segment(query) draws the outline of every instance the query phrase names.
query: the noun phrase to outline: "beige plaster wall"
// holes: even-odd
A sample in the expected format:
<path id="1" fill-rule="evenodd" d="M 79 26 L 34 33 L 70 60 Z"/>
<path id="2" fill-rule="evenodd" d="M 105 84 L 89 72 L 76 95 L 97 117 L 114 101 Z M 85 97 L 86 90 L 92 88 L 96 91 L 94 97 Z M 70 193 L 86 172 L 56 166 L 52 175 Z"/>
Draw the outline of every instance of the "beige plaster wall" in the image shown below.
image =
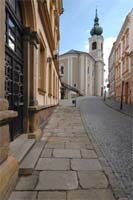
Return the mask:
<path id="1" fill-rule="evenodd" d="M 79 73 L 79 56 L 78 55 L 74 57 L 72 57 L 72 60 L 73 69 L 72 76 L 72 84 L 74 87 L 75 82 L 77 86 L 78 89 L 80 84 Z"/>
<path id="2" fill-rule="evenodd" d="M 49 63 L 46 64 L 46 91 L 45 95 L 43 95 L 39 94 L 38 90 L 39 86 L 38 83 L 39 83 L 38 79 L 39 69 L 39 47 L 37 51 L 36 67 L 35 70 L 36 68 L 35 77 L 35 84 L 36 92 L 35 90 L 36 96 L 36 98 L 40 106 L 41 105 L 52 105 L 50 104 L 54 105 L 58 103 L 58 99 L 52 98 L 54 97 L 49 97 L 48 92 L 49 75 L 49 69 L 48 71 Z M 38 4 L 36 0 L 34 0 L 35 5 L 35 9 L 37 24 L 37 30 L 38 34 L 41 34 L 45 43 L 46 47 L 46 57 L 52 57 L 48 42 L 46 36 L 42 23 L 40 17 L 38 10 Z M 52 71 L 55 72 L 55 76 L 58 78 L 57 72 L 55 68 L 54 62 L 52 60 Z M 52 83 L 52 88 L 53 86 L 53 81 Z"/>

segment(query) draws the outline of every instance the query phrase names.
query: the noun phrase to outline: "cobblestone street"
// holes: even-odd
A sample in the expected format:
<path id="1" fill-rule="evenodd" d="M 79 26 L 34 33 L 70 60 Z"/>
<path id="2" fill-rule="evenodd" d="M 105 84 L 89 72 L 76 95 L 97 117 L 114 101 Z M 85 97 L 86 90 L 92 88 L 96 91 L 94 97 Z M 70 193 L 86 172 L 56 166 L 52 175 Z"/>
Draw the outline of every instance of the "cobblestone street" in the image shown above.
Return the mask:
<path id="1" fill-rule="evenodd" d="M 53 114 L 44 130 L 43 135 L 39 144 L 43 146 L 38 160 L 35 166 L 35 170 L 31 175 L 25 176 L 24 175 L 19 178 L 17 185 L 15 189 L 10 196 L 9 200 L 52 200 L 115 200 L 107 175 L 104 172 L 102 165 L 96 152 L 89 138 L 88 137 L 83 125 L 80 114 L 79 109 L 71 105 L 68 101 L 63 101 L 65 102 L 56 109 Z M 38 151 L 38 146 L 35 151 L 33 156 L 28 160 L 29 166 L 35 155 Z M 28 172 L 30 175 L 30 166 Z"/>
<path id="2" fill-rule="evenodd" d="M 80 105 L 82 115 L 89 131 L 91 131 L 92 136 L 96 142 L 99 148 L 103 153 L 105 157 L 109 163 L 111 167 L 117 176 L 123 187 L 126 193 L 129 194 L 131 193 L 132 171 L 132 143 L 131 130 L 132 126 L 131 117 L 112 109 L 103 103 L 103 101 L 101 98 L 91 97 L 89 98 L 85 98 Z"/>

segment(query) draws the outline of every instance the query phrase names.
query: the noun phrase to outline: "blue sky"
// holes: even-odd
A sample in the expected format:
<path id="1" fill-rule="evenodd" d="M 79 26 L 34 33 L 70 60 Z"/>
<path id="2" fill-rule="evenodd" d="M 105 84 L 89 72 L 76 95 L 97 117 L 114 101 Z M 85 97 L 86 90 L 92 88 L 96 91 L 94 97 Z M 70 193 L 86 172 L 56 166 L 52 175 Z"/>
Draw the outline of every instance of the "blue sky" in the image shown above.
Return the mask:
<path id="1" fill-rule="evenodd" d="M 90 30 L 93 26 L 94 22 L 95 10 L 97 6 L 98 10 L 98 17 L 99 15 L 100 24 L 103 28 L 103 34 L 105 42 L 104 46 L 106 69 L 107 67 L 107 58 L 110 51 L 111 46 L 113 42 L 117 36 L 123 23 L 126 16 L 131 10 L 133 6 L 133 0 L 114 0 L 116 1 L 110 0 L 63 0 L 64 13 L 63 14 L 60 19 L 60 30 L 61 34 L 60 47 L 60 54 L 61 54 L 71 49 L 81 50 L 82 51 L 88 51 L 88 39 L 90 36 Z"/>

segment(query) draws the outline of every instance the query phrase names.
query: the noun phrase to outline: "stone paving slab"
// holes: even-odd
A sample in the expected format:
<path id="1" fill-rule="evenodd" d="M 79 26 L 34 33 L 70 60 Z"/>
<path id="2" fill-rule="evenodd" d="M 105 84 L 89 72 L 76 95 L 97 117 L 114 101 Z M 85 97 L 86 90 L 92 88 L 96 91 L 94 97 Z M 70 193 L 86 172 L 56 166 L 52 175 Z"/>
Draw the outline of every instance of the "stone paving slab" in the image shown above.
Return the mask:
<path id="1" fill-rule="evenodd" d="M 32 147 L 35 143 L 35 139 L 30 139 L 30 141 L 27 137 L 27 134 L 23 134 L 21 135 L 12 142 L 10 142 L 10 154 L 14 156 L 18 161 L 20 164 L 21 162 L 27 153 Z"/>
<path id="2" fill-rule="evenodd" d="M 19 181 L 15 189 L 16 190 L 20 190 L 21 191 L 26 190 L 24 191 L 28 190 L 26 191 L 30 190 L 34 190 L 35 187 L 38 180 L 38 176 L 36 175 L 32 175 L 28 176 L 20 177 Z"/>
<path id="3" fill-rule="evenodd" d="M 78 181 L 76 172 L 72 171 L 42 171 L 44 172 L 40 172 L 39 181 L 37 185 L 36 190 L 70 190 L 77 189 L 78 187 Z"/>
<path id="4" fill-rule="evenodd" d="M 96 195 L 95 195 L 94 191 L 88 190 L 77 190 L 73 191 L 67 192 L 67 200 L 98 200 L 100 199 L 96 199 Z"/>
<path id="5" fill-rule="evenodd" d="M 95 190 L 96 196 L 98 200 L 115 200 L 114 196 L 113 195 L 111 190 L 107 189 L 98 189 L 100 190 Z"/>
<path id="6" fill-rule="evenodd" d="M 78 143 L 74 142 L 66 142 L 65 147 L 67 149 L 82 149 L 80 148 L 84 149 L 82 148 L 88 148 L 92 149 L 93 148 L 91 144 L 87 143 L 77 142 Z"/>
<path id="7" fill-rule="evenodd" d="M 49 138 L 48 142 L 50 143 L 51 141 L 51 143 L 54 142 L 52 143 L 57 142 L 65 142 L 69 141 L 69 137 L 57 137 L 53 136 Z"/>
<path id="8" fill-rule="evenodd" d="M 70 163 L 69 159 L 65 159 L 49 158 L 40 158 L 37 164 L 36 169 L 37 170 L 70 170 Z"/>
<path id="9" fill-rule="evenodd" d="M 45 148 L 49 148 L 47 149 L 52 148 L 52 149 L 55 148 L 60 148 L 64 149 L 64 144 L 65 146 L 64 142 L 48 142 L 45 147 Z"/>
<path id="10" fill-rule="evenodd" d="M 60 192 L 54 191 L 56 192 L 39 192 L 38 197 L 38 199 L 36 200 L 66 200 L 66 192 Z"/>
<path id="11" fill-rule="evenodd" d="M 33 173 L 35 165 L 38 159 L 43 148 L 45 144 L 43 141 L 38 141 L 40 142 L 37 142 L 29 153 L 22 162 L 19 169 L 19 173 L 22 174 L 29 174 Z"/>
<path id="12" fill-rule="evenodd" d="M 53 135 L 60 137 L 74 137 L 74 134 L 71 132 L 61 132 L 59 133 L 54 133 Z"/>
<path id="13" fill-rule="evenodd" d="M 70 142 L 81 143 L 87 144 L 91 144 L 87 136 L 85 137 L 86 136 L 82 137 L 75 137 L 77 138 L 74 137 L 69 139 Z"/>
<path id="14" fill-rule="evenodd" d="M 61 158 L 81 158 L 80 150 L 76 149 L 77 150 L 73 149 L 54 149 L 53 154 L 54 157 Z"/>
<path id="15" fill-rule="evenodd" d="M 86 137 L 86 133 L 74 132 L 72 132 L 75 138 L 76 137 Z"/>
<path id="16" fill-rule="evenodd" d="M 81 149 L 81 154 L 82 158 L 97 158 L 97 156 L 94 150 Z"/>
<path id="17" fill-rule="evenodd" d="M 44 149 L 42 153 L 41 152 L 41 157 L 52 157 L 52 155 L 53 149 Z"/>
<path id="18" fill-rule="evenodd" d="M 108 186 L 108 182 L 106 177 L 103 172 L 97 171 L 79 171 L 78 174 L 80 184 L 83 189 L 90 189 L 103 188 L 107 188 Z"/>
<path id="19" fill-rule="evenodd" d="M 67 194 L 67 200 L 115 200 L 113 196 L 111 191 L 107 189 L 105 190 L 99 189 L 101 190 L 96 189 L 98 190 L 91 189 L 93 190 L 81 190 L 69 191 Z"/>
<path id="20" fill-rule="evenodd" d="M 23 192 L 19 191 L 15 191 L 17 192 L 12 192 L 12 193 L 8 200 L 36 200 L 37 192 L 25 191 Z"/>
<path id="21" fill-rule="evenodd" d="M 99 161 L 97 160 L 99 159 L 72 159 L 71 162 L 71 168 L 74 170 L 79 170 L 77 171 L 82 170 L 102 170 L 102 168 Z"/>

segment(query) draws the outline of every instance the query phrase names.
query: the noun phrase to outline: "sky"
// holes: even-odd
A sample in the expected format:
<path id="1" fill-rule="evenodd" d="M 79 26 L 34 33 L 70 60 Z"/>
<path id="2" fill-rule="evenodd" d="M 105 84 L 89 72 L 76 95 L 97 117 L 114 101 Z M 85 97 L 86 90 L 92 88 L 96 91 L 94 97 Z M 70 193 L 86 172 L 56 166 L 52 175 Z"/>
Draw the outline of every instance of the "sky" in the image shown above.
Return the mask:
<path id="1" fill-rule="evenodd" d="M 98 9 L 98 14 L 100 25 L 101 25 L 103 29 L 104 45 L 104 51 L 105 73 L 105 79 L 107 78 L 108 74 L 108 57 L 113 43 L 116 39 L 119 33 L 126 16 L 131 10 L 133 7 L 133 0 L 63 0 L 64 13 L 61 15 L 60 22 L 60 54 L 64 53 L 72 49 L 89 52 L 88 51 L 89 46 L 88 43 L 88 39 L 90 36 L 90 31 L 92 28 L 94 24 L 95 10 Z"/>

